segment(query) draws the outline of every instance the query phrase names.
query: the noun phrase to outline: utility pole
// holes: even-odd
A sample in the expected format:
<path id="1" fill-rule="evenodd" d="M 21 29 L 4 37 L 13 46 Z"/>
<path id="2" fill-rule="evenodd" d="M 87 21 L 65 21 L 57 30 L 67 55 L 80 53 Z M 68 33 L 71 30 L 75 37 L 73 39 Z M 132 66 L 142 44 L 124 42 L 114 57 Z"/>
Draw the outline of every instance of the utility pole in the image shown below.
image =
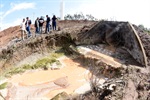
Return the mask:
<path id="1" fill-rule="evenodd" d="M 64 20 L 64 0 L 61 0 L 60 7 L 60 16 L 61 20 Z"/>
<path id="2" fill-rule="evenodd" d="M 33 22 L 34 20 L 35 13 L 33 11 Z"/>

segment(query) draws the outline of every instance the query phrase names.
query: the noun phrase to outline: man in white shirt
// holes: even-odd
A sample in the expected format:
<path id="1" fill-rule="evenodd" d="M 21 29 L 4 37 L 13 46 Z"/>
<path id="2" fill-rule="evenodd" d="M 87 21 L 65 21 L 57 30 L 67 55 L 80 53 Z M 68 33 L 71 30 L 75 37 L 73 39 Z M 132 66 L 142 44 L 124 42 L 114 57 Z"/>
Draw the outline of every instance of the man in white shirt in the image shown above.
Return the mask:
<path id="1" fill-rule="evenodd" d="M 24 18 L 20 26 L 21 30 L 21 39 L 24 40 L 24 35 L 27 34 L 25 23 L 25 19 Z"/>

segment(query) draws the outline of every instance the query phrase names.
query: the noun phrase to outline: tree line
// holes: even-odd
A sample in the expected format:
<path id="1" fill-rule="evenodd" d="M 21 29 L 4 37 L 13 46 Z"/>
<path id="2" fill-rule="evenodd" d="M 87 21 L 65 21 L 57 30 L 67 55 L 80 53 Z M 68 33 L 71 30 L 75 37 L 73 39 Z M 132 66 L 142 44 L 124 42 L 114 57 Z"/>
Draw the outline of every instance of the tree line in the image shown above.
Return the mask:
<path id="1" fill-rule="evenodd" d="M 65 15 L 64 19 L 67 20 L 90 20 L 97 21 L 99 20 L 90 14 L 83 15 L 85 14 L 82 13 L 77 13 L 72 15 L 70 14 Z"/>
<path id="2" fill-rule="evenodd" d="M 67 20 L 86 20 L 99 21 L 99 19 L 95 18 L 93 15 L 89 14 L 84 15 L 83 13 L 77 13 L 72 15 L 70 14 L 65 15 L 64 19 Z M 150 33 L 150 28 L 143 27 L 145 26 L 141 24 L 137 26 L 139 27 L 139 28 L 149 33 Z M 59 17 L 58 19 L 60 19 Z"/>
<path id="3" fill-rule="evenodd" d="M 139 28 L 149 33 L 150 35 L 150 28 L 147 28 L 143 25 L 142 24 L 138 25 Z"/>

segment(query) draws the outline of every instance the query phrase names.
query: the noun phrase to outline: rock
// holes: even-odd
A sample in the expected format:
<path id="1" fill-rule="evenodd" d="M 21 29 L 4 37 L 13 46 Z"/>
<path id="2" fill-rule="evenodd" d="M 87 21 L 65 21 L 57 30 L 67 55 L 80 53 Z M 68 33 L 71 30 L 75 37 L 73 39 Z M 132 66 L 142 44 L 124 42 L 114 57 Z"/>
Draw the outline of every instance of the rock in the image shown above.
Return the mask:
<path id="1" fill-rule="evenodd" d="M 128 81 L 128 85 L 125 90 L 125 95 L 123 99 L 121 100 L 137 100 L 138 96 L 138 94 L 136 90 L 136 88 L 133 81 L 130 79 Z"/>
<path id="2" fill-rule="evenodd" d="M 61 27 L 58 27 L 58 31 L 61 31 Z"/>
<path id="3" fill-rule="evenodd" d="M 56 40 L 53 38 L 50 39 L 50 40 L 52 44 L 52 46 L 55 50 L 56 46 Z"/>
<path id="4" fill-rule="evenodd" d="M 126 69 L 129 67 L 123 64 L 122 66 L 125 70 Z"/>
<path id="5" fill-rule="evenodd" d="M 69 100 L 69 96 L 66 92 L 62 92 L 56 95 L 56 96 L 51 99 L 52 100 Z"/>
<path id="6" fill-rule="evenodd" d="M 85 84 L 74 91 L 75 94 L 84 94 L 92 90 L 91 85 L 89 82 Z"/>
<path id="7" fill-rule="evenodd" d="M 114 91 L 116 87 L 116 84 L 111 84 L 108 89 L 112 91 Z"/>
<path id="8" fill-rule="evenodd" d="M 52 71 L 53 70 L 58 70 L 62 67 L 56 63 L 53 63 L 51 66 L 49 65 Z"/>
<path id="9" fill-rule="evenodd" d="M 55 84 L 61 87 L 67 87 L 69 85 L 68 81 L 68 77 L 66 76 L 67 77 L 63 77 L 55 80 L 54 83 Z"/>
<path id="10" fill-rule="evenodd" d="M 49 63 L 44 67 L 49 68 L 52 70 L 59 70 L 61 67 L 61 65 L 56 64 L 58 63 L 53 63 L 52 65 Z"/>

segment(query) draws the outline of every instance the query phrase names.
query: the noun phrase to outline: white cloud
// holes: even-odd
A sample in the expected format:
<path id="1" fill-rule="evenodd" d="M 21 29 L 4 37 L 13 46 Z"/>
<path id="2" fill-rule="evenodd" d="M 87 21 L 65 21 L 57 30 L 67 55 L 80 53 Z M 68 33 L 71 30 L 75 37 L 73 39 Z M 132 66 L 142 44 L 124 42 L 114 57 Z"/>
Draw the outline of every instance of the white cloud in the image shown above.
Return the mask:
<path id="1" fill-rule="evenodd" d="M 97 18 L 100 19 L 106 19 L 111 20 L 112 18 L 121 21 L 128 21 L 135 24 L 143 24 L 145 26 L 150 28 L 150 5 L 149 7 L 150 1 L 148 0 L 116 0 L 92 0 L 92 3 L 91 0 L 87 0 L 86 2 L 79 3 L 81 4 L 75 8 L 70 9 L 65 12 L 67 12 L 73 14 L 78 12 L 83 12 L 83 14 L 91 14 Z"/>
<path id="2" fill-rule="evenodd" d="M 2 31 L 3 30 L 9 27 L 19 25 L 21 24 L 23 18 L 19 18 L 14 21 L 10 23 L 3 23 L 3 25 L 1 27 Z"/>
<path id="3" fill-rule="evenodd" d="M 4 12 L 0 12 L 0 17 L 3 17 L 1 16 L 5 13 Z"/>
<path id="4" fill-rule="evenodd" d="M 35 4 L 33 3 L 23 3 L 17 4 L 11 3 L 11 5 L 10 3 L 11 7 L 8 11 L 4 12 L 0 12 L 0 30 L 2 30 L 7 28 L 11 26 L 19 25 L 21 23 L 22 19 L 23 18 L 19 18 L 14 21 L 15 22 L 6 23 L 2 23 L 5 17 L 10 14 L 16 11 L 27 9 L 30 9 L 35 8 Z"/>
<path id="5" fill-rule="evenodd" d="M 11 4 L 11 9 L 10 9 L 4 13 L 3 18 L 10 14 L 11 13 L 12 13 L 19 10 L 27 9 L 31 8 L 35 8 L 35 4 L 33 3 L 23 3 L 17 4 L 11 3 L 10 6 Z"/>
<path id="6" fill-rule="evenodd" d="M 2 4 L 0 4 L 0 8 L 4 7 L 4 5 Z"/>

